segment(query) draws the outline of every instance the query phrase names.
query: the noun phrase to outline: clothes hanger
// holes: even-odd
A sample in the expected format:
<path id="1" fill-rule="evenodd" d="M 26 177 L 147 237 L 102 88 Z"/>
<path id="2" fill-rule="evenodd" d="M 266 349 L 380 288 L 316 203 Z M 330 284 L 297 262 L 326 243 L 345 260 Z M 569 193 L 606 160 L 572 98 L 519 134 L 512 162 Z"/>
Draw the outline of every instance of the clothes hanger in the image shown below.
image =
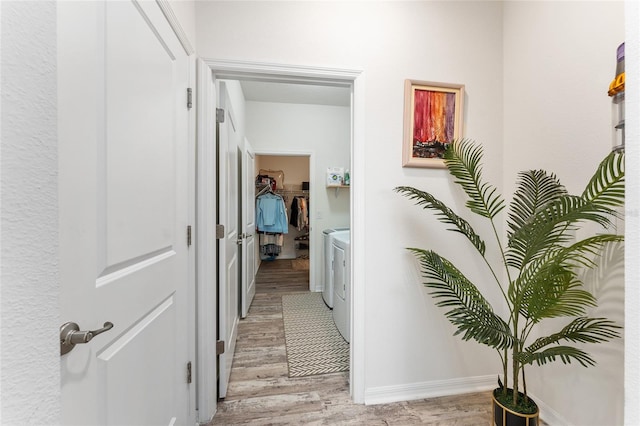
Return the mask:
<path id="1" fill-rule="evenodd" d="M 267 184 L 266 186 L 259 191 L 256 195 L 256 197 L 260 197 L 259 196 L 264 194 L 268 192 L 273 194 L 273 189 L 272 191 L 271 185 Z"/>

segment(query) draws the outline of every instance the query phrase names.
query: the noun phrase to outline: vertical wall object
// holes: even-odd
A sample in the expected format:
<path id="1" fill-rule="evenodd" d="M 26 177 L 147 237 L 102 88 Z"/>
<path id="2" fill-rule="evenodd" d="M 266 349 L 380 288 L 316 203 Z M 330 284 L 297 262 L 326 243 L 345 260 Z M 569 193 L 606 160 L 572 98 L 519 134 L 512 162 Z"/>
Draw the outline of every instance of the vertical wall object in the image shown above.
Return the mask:
<path id="1" fill-rule="evenodd" d="M 616 75 L 609 87 L 608 94 L 612 99 L 612 117 L 613 137 L 613 150 L 618 151 L 623 151 L 625 146 L 625 51 L 625 45 L 623 42 L 617 49 L 617 58 Z"/>

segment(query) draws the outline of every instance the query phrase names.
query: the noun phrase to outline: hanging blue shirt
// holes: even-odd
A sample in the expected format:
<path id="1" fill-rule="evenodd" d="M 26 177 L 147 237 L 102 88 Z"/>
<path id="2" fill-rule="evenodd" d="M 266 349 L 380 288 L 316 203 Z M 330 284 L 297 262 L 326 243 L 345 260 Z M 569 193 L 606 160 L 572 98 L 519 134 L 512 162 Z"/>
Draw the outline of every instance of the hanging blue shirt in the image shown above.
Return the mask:
<path id="1" fill-rule="evenodd" d="M 256 209 L 256 225 L 259 231 L 275 233 L 288 233 L 288 223 L 285 205 L 283 199 L 278 195 L 270 193 L 266 193 L 258 197 Z"/>

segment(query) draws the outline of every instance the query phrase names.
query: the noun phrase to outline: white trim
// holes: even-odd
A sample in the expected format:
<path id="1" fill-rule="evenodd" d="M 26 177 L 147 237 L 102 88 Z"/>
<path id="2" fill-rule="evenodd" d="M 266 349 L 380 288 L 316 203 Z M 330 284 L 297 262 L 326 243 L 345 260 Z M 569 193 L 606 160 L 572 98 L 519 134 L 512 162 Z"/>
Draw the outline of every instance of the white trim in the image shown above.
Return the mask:
<path id="1" fill-rule="evenodd" d="M 180 42 L 185 52 L 188 56 L 196 53 L 174 12 L 168 0 L 155 0 L 164 15 L 173 31 Z"/>
<path id="2" fill-rule="evenodd" d="M 254 148 L 254 155 L 275 156 L 298 156 L 305 157 L 305 156 L 309 157 L 315 155 L 315 151 L 311 150 L 312 151 L 306 151 L 284 150 L 275 149 L 255 150 Z"/>
<path id="3" fill-rule="evenodd" d="M 365 232 L 365 172 L 364 159 L 366 150 L 365 139 L 365 79 L 364 74 L 360 74 L 353 80 L 351 106 L 352 139 L 351 148 L 351 176 L 357 177 L 351 179 L 350 197 L 351 261 L 351 335 L 350 354 L 351 366 L 350 371 L 351 395 L 355 403 L 365 404 L 365 367 L 366 363 L 365 350 L 366 321 L 365 312 L 366 307 L 365 264 L 365 255 L 366 247 L 364 238 Z"/>
<path id="4" fill-rule="evenodd" d="M 198 340 L 197 331 L 197 282 L 196 267 L 197 255 L 195 248 L 191 249 L 188 248 L 187 252 L 188 258 L 189 270 L 187 299 L 188 313 L 188 333 L 189 351 L 188 358 L 194 368 L 198 369 L 197 362 L 197 344 Z M 188 117 L 188 125 L 189 129 L 188 138 L 188 170 L 190 171 L 188 179 L 189 183 L 188 208 L 188 225 L 196 226 L 196 204 L 197 200 L 196 189 L 196 155 L 197 141 L 196 126 L 197 122 L 196 111 L 192 109 L 187 111 Z M 189 387 L 189 413 L 187 421 L 191 424 L 197 423 L 197 381 L 194 385 Z M 197 62 L 195 56 L 189 56 L 189 87 L 194 87 L 197 83 Z"/>
<path id="5" fill-rule="evenodd" d="M 541 399 L 534 395 L 529 393 L 530 398 L 533 399 L 538 406 L 540 414 L 540 418 L 548 425 L 561 426 L 569 426 L 573 425 L 569 422 L 562 416 L 548 405 Z"/>
<path id="6" fill-rule="evenodd" d="M 270 63 L 226 60 L 220 59 L 203 59 L 206 64 L 216 73 L 216 77 L 222 79 L 237 79 L 241 76 L 244 80 L 248 78 L 263 81 L 284 82 L 289 83 L 330 84 L 344 86 L 348 86 L 361 75 L 362 71 L 344 69 L 315 67 L 295 65 L 285 65 Z"/>
<path id="7" fill-rule="evenodd" d="M 197 123 L 196 166 L 196 220 L 195 233 L 197 292 L 197 343 L 196 384 L 198 391 L 198 421 L 203 424 L 210 422 L 216 411 L 217 398 L 216 331 L 217 320 L 216 277 L 216 262 L 210 261 L 217 258 L 215 234 L 215 215 L 216 201 L 216 164 L 215 160 L 216 152 L 214 123 L 215 97 L 211 69 L 199 58 L 196 62 L 197 68 L 196 105 Z"/>
<path id="8" fill-rule="evenodd" d="M 203 58 L 204 63 L 213 71 L 217 78 L 232 79 L 247 78 L 271 81 L 335 85 L 346 87 L 352 85 L 353 94 L 352 111 L 352 129 L 351 156 L 353 175 L 363 176 L 364 166 L 363 162 L 365 145 L 364 112 L 364 79 L 362 70 L 328 68 L 226 60 Z M 360 178 L 352 183 L 350 194 L 351 200 L 352 258 L 352 335 L 350 350 L 351 361 L 350 376 L 350 393 L 355 403 L 364 403 L 365 378 L 364 373 L 366 369 L 364 351 L 365 334 L 364 271 L 364 179 Z M 207 345 L 207 336 L 215 335 L 216 323 L 203 320 L 204 313 L 199 312 L 198 318 L 199 324 L 199 343 Z M 199 400 L 210 399 L 211 388 L 206 388 L 200 393 Z M 197 373 L 199 382 L 208 379 L 200 368 Z M 196 234 L 202 238 L 204 232 L 201 228 Z M 354 302 L 354 294 L 358 298 Z"/>
<path id="9" fill-rule="evenodd" d="M 369 405 L 389 403 L 461 394 L 493 390 L 496 386 L 495 379 L 495 375 L 481 376 L 424 382 L 410 384 L 380 387 L 367 389 L 365 393 L 365 404 Z"/>
<path id="10" fill-rule="evenodd" d="M 495 375 L 481 376 L 415 383 L 406 385 L 386 386 L 368 389 L 365 393 L 365 405 L 371 405 L 382 404 L 455 395 L 460 395 L 468 393 L 490 391 L 496 388 Z M 535 395 L 529 395 L 536 402 L 540 411 L 540 418 L 547 424 L 558 426 L 573 426 L 566 419 Z"/>

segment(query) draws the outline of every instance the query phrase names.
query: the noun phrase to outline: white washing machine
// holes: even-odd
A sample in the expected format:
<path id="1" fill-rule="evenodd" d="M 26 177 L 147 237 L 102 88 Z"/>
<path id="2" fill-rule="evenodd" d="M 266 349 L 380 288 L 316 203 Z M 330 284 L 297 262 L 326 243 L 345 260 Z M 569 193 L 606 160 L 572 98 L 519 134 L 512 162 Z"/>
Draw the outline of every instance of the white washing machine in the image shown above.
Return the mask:
<path id="1" fill-rule="evenodd" d="M 337 232 L 332 234 L 332 253 L 334 298 L 333 317 L 337 328 L 347 342 L 350 342 L 350 241 L 350 231 Z"/>
<path id="2" fill-rule="evenodd" d="M 348 226 L 341 228 L 331 228 L 323 230 L 323 257 L 322 280 L 322 289 L 324 302 L 329 308 L 333 308 L 333 295 L 332 272 L 331 260 L 332 256 L 332 235 L 339 231 L 349 230 Z"/>

